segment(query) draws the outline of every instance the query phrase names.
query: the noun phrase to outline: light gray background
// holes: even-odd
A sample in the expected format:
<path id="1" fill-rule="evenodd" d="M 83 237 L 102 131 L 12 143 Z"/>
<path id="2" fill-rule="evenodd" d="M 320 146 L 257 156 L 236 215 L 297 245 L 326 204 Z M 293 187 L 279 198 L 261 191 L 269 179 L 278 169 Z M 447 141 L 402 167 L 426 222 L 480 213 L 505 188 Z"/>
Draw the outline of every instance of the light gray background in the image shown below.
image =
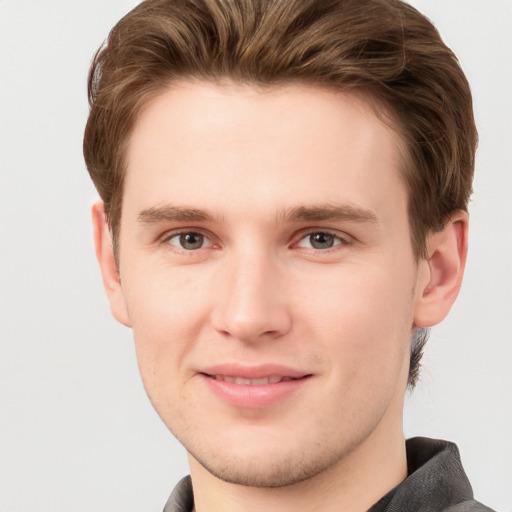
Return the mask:
<path id="1" fill-rule="evenodd" d="M 81 140 L 87 113 L 85 90 L 87 68 L 92 55 L 114 22 L 137 2 L 125 0 L 0 0 L 0 154 L 1 334 L 0 511 L 5 512 L 134 512 L 160 510 L 176 480 L 187 472 L 185 452 L 170 435 L 149 405 L 139 380 L 130 331 L 116 324 L 109 314 L 93 252 L 89 211 L 95 196 L 81 157 Z M 406 434 L 447 438 L 457 442 L 478 499 L 501 511 L 512 511 L 512 375 L 511 368 L 512 264 L 511 151 L 512 137 L 512 2 L 508 0 L 416 0 L 413 4 L 431 17 L 459 57 L 473 87 L 480 137 L 474 198 L 471 208 L 471 248 L 465 284 L 450 318 L 434 330 L 426 353 L 421 384 L 407 400 Z"/>

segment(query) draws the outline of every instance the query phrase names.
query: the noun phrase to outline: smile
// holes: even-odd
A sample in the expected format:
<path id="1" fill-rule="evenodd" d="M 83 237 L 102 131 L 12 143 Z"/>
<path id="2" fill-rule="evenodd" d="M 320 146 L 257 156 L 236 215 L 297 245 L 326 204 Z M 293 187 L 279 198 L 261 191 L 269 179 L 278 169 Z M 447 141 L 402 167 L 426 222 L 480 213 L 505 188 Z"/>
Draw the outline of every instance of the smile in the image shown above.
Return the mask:
<path id="1" fill-rule="evenodd" d="M 292 369 L 275 365 L 267 365 L 255 367 L 246 367 L 235 365 L 221 365 L 201 371 L 199 376 L 214 400 L 218 400 L 222 403 L 230 407 L 245 409 L 264 409 L 289 399 L 301 390 L 308 388 L 313 375 Z"/>
<path id="2" fill-rule="evenodd" d="M 210 377 L 218 381 L 223 381 L 239 385 L 252 386 L 263 386 L 271 384 L 276 384 L 282 382 L 288 382 L 296 379 L 292 377 L 284 376 L 273 376 L 257 378 L 248 378 L 239 376 L 219 375 L 210 375 Z"/>

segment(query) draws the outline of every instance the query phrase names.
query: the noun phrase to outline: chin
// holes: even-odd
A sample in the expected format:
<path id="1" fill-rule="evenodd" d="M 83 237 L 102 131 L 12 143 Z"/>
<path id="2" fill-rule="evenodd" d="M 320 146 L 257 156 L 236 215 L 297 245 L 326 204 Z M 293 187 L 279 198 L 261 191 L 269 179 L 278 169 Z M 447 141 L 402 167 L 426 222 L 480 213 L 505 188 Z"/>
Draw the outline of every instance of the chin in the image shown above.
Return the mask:
<path id="1" fill-rule="evenodd" d="M 272 488 L 283 487 L 293 485 L 313 477 L 328 468 L 330 464 L 322 464 L 317 461 L 316 462 L 303 460 L 299 462 L 287 459 L 274 460 L 270 463 L 264 464 L 261 462 L 255 464 L 253 460 L 249 461 L 232 460 L 225 463 L 218 459 L 206 462 L 192 455 L 210 474 L 226 482 L 243 486 L 266 488 Z"/>
<path id="2" fill-rule="evenodd" d="M 348 445 L 340 440 L 335 447 L 310 439 L 298 446 L 263 446 L 257 443 L 253 450 L 247 449 L 243 454 L 239 448 L 235 452 L 235 447 L 244 446 L 239 444 L 232 444 L 228 450 L 221 450 L 221 445 L 191 449 L 186 447 L 189 455 L 211 474 L 223 481 L 237 485 L 264 488 L 276 488 L 294 485 L 312 478 L 335 465 L 347 455 L 358 442 Z"/>

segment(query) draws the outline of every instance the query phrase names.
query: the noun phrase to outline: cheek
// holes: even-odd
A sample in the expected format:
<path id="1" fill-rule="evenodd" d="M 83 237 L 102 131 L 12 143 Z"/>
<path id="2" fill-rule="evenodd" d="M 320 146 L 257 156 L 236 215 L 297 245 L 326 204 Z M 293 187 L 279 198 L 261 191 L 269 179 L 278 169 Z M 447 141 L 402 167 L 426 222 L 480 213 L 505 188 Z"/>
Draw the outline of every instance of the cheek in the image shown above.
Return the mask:
<path id="1" fill-rule="evenodd" d="M 393 375 L 402 362 L 410 342 L 413 314 L 412 299 L 413 279 L 412 274 L 395 273 L 391 266 L 386 269 L 366 267 L 360 271 L 341 273 L 326 280 L 319 293 L 308 299 L 309 304 L 306 308 L 310 313 L 307 320 L 311 326 L 311 333 L 331 356 L 333 360 L 332 371 L 344 373 L 342 378 L 349 379 L 366 373 L 365 378 L 378 380 L 385 373 Z"/>
<path id="2" fill-rule="evenodd" d="M 158 387 L 157 380 L 184 377 L 179 373 L 183 367 L 183 361 L 189 351 L 193 348 L 205 326 L 208 308 L 206 303 L 208 294 L 199 281 L 175 271 L 168 271 L 153 273 L 143 273 L 127 272 L 128 278 L 124 281 L 123 288 L 129 310 L 140 372 L 148 393 L 152 387 Z"/>

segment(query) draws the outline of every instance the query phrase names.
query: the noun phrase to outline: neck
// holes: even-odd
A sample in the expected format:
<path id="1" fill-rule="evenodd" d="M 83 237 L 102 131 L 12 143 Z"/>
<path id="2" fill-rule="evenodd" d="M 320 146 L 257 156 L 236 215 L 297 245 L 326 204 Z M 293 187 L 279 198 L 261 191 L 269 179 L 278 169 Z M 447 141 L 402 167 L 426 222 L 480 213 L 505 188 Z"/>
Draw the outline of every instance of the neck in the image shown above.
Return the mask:
<path id="1" fill-rule="evenodd" d="M 339 461 L 326 470 L 304 481 L 289 486 L 274 488 L 259 488 L 243 486 L 222 481 L 211 474 L 190 455 L 189 458 L 194 494 L 196 512 L 208 512 L 214 510 L 220 512 L 255 512 L 271 510 L 275 512 L 295 512 L 302 509 L 329 512 L 341 511 L 364 512 L 389 491 L 407 477 L 407 465 L 404 439 L 401 424 L 392 437 L 389 431 L 382 423 L 365 441 Z"/>

